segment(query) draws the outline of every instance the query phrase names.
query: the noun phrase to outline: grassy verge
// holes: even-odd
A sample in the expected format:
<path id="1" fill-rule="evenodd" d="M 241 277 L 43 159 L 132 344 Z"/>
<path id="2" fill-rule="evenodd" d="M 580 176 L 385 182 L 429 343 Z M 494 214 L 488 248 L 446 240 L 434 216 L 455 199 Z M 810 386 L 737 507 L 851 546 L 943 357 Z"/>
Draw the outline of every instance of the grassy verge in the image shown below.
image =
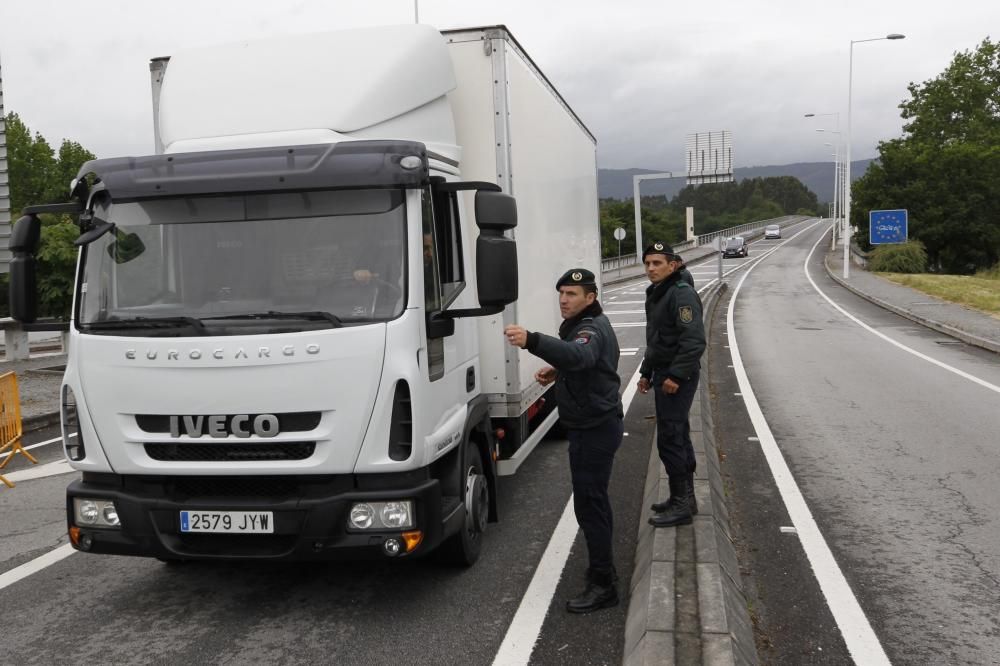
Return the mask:
<path id="1" fill-rule="evenodd" d="M 949 301 L 958 303 L 985 312 L 1000 319 L 1000 279 L 989 274 L 970 276 L 919 274 L 880 273 L 880 275 L 894 282 L 913 288 L 930 295 Z"/>

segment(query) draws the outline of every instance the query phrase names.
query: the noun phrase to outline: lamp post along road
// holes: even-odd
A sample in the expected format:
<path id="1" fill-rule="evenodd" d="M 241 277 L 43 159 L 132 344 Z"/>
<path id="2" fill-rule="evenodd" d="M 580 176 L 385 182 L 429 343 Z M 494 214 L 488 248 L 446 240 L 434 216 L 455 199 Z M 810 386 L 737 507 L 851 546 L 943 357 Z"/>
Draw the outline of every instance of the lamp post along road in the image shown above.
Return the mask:
<path id="1" fill-rule="evenodd" d="M 834 116 L 836 121 L 836 131 L 831 132 L 838 135 L 837 144 L 829 143 L 823 144 L 835 148 L 834 159 L 834 184 L 832 208 L 833 223 L 831 227 L 831 249 L 835 251 L 838 232 L 837 228 L 840 223 L 840 214 L 843 208 L 842 172 L 841 168 L 839 147 L 842 139 L 839 124 L 839 112 L 832 112 L 828 113 L 805 113 L 804 117 L 809 118 L 825 116 Z M 817 132 L 830 131 L 817 128 Z"/>
<path id="2" fill-rule="evenodd" d="M 835 250 L 837 238 L 836 229 L 839 222 L 839 209 L 838 205 L 840 197 L 840 179 L 839 144 L 833 147 L 836 149 L 833 155 L 835 159 L 834 164 L 834 191 L 833 210 L 832 241 L 831 250 Z"/>
<path id="3" fill-rule="evenodd" d="M 850 230 L 851 210 L 851 152 L 852 130 L 852 87 L 853 65 L 853 46 L 857 43 L 886 40 L 894 40 L 905 39 L 904 34 L 892 33 L 883 37 L 850 41 L 849 60 L 847 131 L 844 184 L 845 186 L 843 239 L 844 243 L 843 276 L 846 280 L 849 276 Z"/>
<path id="4" fill-rule="evenodd" d="M 671 172 L 665 172 L 663 173 L 657 173 L 638 175 L 633 176 L 634 214 L 635 222 L 636 244 L 636 262 L 641 264 L 641 257 L 643 249 L 642 240 L 640 200 L 640 183 L 645 180 L 662 179 L 670 179 L 674 177 Z"/>
<path id="5" fill-rule="evenodd" d="M 840 185 L 840 158 L 839 154 L 840 142 L 840 131 L 831 131 L 817 128 L 816 132 L 829 132 L 838 135 L 837 143 L 824 143 L 825 146 L 833 147 L 835 151 L 832 155 L 834 159 L 834 230 L 832 234 L 832 250 L 836 250 L 836 227 L 839 222 L 839 211 L 838 202 L 841 190 Z"/>

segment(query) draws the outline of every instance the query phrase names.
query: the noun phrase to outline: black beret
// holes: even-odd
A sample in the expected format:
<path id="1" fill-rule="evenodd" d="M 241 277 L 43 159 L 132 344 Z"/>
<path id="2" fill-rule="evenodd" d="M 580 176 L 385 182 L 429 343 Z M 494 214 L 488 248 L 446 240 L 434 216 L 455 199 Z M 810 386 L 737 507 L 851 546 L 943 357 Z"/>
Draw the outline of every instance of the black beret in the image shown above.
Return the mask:
<path id="1" fill-rule="evenodd" d="M 676 254 L 671 245 L 661 242 L 654 242 L 654 243 L 646 247 L 642 256 L 644 261 L 647 255 L 652 254 L 662 254 L 671 260 L 681 261 L 680 255 Z"/>
<path id="2" fill-rule="evenodd" d="M 556 284 L 557 290 L 564 286 L 596 286 L 595 276 L 594 273 L 584 268 L 574 268 L 569 270 L 560 277 Z"/>

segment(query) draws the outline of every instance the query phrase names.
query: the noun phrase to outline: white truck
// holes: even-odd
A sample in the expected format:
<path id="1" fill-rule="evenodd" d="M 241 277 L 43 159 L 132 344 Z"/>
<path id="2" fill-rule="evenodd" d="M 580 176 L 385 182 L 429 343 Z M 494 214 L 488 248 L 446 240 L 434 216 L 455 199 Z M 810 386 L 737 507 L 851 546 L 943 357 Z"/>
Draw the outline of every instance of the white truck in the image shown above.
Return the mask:
<path id="1" fill-rule="evenodd" d="M 513 472 L 558 417 L 533 376 L 541 361 L 505 343 L 501 328 L 512 321 L 550 334 L 559 327 L 555 280 L 568 268 L 581 265 L 600 275 L 595 139 L 503 26 L 446 31 L 413 25 L 289 37 L 189 50 L 151 61 L 156 155 L 91 160 L 73 183 L 73 203 L 27 208 L 12 237 L 12 315 L 29 326 L 36 317 L 34 264 L 40 213 L 68 210 L 79 214 L 80 251 L 62 401 L 65 455 L 82 476 L 67 488 L 70 541 L 82 551 L 174 559 L 317 559 L 415 556 L 437 549 L 461 564 L 477 560 L 486 523 L 497 520 L 497 475 Z"/>

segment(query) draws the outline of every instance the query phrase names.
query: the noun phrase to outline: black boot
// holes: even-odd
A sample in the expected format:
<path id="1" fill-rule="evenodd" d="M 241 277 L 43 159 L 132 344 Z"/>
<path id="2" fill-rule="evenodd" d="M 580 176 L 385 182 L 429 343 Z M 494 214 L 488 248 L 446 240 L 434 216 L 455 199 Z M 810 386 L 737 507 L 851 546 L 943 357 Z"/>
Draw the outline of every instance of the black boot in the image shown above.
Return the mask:
<path id="1" fill-rule="evenodd" d="M 697 502 L 694 490 L 694 473 L 686 475 L 688 504 L 691 515 L 698 515 L 698 509 Z M 657 513 L 663 513 L 669 511 L 672 506 L 672 496 L 665 501 L 653 504 L 650 508 Z"/>
<path id="2" fill-rule="evenodd" d="M 656 513 L 663 513 L 671 510 L 676 498 L 681 492 L 679 482 L 681 479 L 677 477 L 670 477 L 668 474 L 669 496 L 664 502 L 655 503 L 651 505 L 650 509 Z"/>
<path id="3" fill-rule="evenodd" d="M 582 614 L 618 605 L 619 599 L 612 571 L 604 572 L 598 572 L 592 571 L 585 589 L 581 595 L 568 601 L 566 607 L 568 612 Z"/>
<path id="4" fill-rule="evenodd" d="M 694 473 L 689 473 L 686 477 L 688 504 L 691 515 L 698 515 L 698 508 L 694 488 Z"/>
<path id="5" fill-rule="evenodd" d="M 667 527 L 691 524 L 693 520 L 691 509 L 689 505 L 689 493 L 687 476 L 669 479 L 670 491 L 670 497 L 667 502 L 668 506 L 667 510 L 661 513 L 657 513 L 649 519 L 649 523 L 655 527 Z"/>

